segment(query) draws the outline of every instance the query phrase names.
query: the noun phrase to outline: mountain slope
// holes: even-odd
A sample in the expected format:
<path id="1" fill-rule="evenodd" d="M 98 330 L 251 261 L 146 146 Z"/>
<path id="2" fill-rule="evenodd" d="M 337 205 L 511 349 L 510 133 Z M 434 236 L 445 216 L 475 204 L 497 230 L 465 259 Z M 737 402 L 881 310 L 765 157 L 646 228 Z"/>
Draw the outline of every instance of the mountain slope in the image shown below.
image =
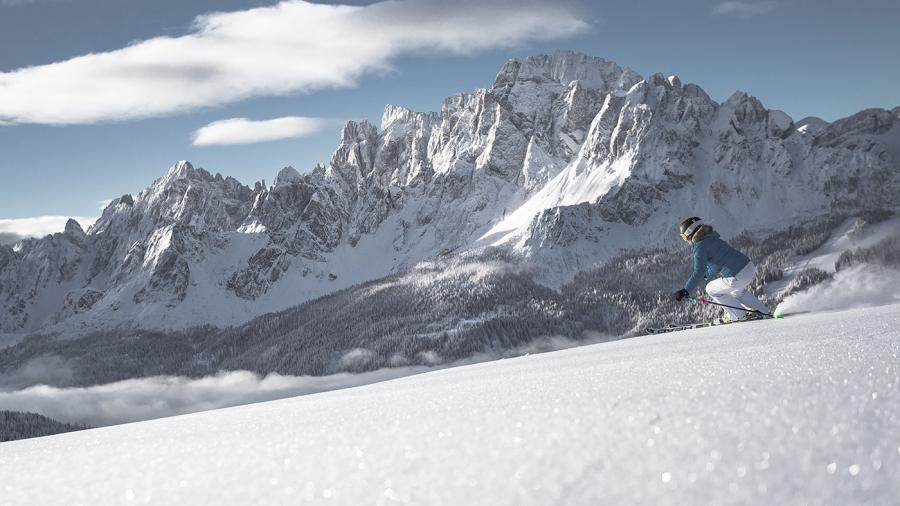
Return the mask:
<path id="1" fill-rule="evenodd" d="M 500 249 L 447 255 L 419 263 L 412 268 L 311 300 L 283 311 L 262 315 L 244 324 L 224 329 L 202 327 L 183 332 L 141 330 L 96 332 L 80 336 L 32 336 L 0 351 L 0 388 L 23 388 L 38 384 L 65 387 L 87 386 L 160 375 L 200 378 L 224 371 L 251 371 L 258 374 L 315 375 L 376 370 L 384 367 L 444 365 L 476 356 L 499 358 L 523 353 L 527 349 L 551 349 L 559 337 L 571 342 L 609 340 L 643 334 L 645 328 L 683 321 L 710 321 L 722 312 L 713 306 L 675 303 L 665 292 L 681 285 L 691 272 L 690 249 L 681 244 L 666 248 L 654 248 L 617 255 L 598 268 L 580 272 L 572 282 L 555 291 L 536 282 L 530 269 L 513 255 Z M 853 305 L 863 300 L 893 300 L 900 259 L 900 218 L 880 212 L 846 216 L 840 214 L 799 222 L 786 229 L 766 234 L 740 234 L 731 242 L 758 264 L 758 275 L 751 287 L 772 308 L 785 297 L 816 285 L 844 284 L 842 299 Z"/>
<path id="2" fill-rule="evenodd" d="M 368 386 L 170 418 L 3 444 L 0 472 L 4 500 L 12 504 L 114 503 L 151 500 L 175 504 L 261 504 L 329 500 L 341 504 L 389 503 L 546 504 L 648 503 L 657 504 L 891 504 L 900 492 L 900 446 L 898 377 L 900 309 L 897 305 L 744 324 L 632 339 L 439 371 Z"/>
<path id="3" fill-rule="evenodd" d="M 3 410 L 0 414 L 0 442 L 10 441 L 64 433 L 86 429 L 88 427 L 63 423 L 35 413 Z"/>
<path id="4" fill-rule="evenodd" d="M 184 329 L 199 325 L 229 326 L 401 270 L 445 254 L 496 247 L 513 256 L 542 284 L 556 288 L 626 249 L 671 245 L 678 217 L 696 214 L 713 219 L 727 237 L 748 230 L 777 230 L 797 221 L 836 212 L 895 209 L 900 205 L 900 110 L 871 109 L 829 124 L 809 118 L 797 125 L 783 112 L 766 109 L 757 99 L 740 91 L 719 105 L 698 86 L 657 74 L 645 78 L 608 60 L 569 52 L 512 60 L 502 67 L 491 87 L 446 98 L 440 112 L 421 113 L 394 106 L 386 106 L 379 128 L 367 122 L 347 122 L 331 160 L 302 175 L 290 167 L 279 172 L 273 184 L 256 183 L 251 187 L 180 161 L 145 191 L 113 200 L 87 234 L 73 221 L 63 233 L 0 249 L 0 333 L 55 332 L 72 335 L 115 329 Z"/>

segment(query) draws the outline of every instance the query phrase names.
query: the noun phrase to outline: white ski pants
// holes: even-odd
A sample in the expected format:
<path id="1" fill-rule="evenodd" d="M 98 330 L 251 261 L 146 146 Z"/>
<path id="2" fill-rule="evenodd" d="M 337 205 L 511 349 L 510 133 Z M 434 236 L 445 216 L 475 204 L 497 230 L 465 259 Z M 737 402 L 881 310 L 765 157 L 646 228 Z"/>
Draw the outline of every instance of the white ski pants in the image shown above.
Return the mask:
<path id="1" fill-rule="evenodd" d="M 768 308 L 751 293 L 748 289 L 756 274 L 756 267 L 751 261 L 733 277 L 724 277 L 715 279 L 706 285 L 706 291 L 716 303 L 756 310 L 768 313 Z M 748 312 L 739 309 L 723 308 L 732 321 L 742 318 Z"/>

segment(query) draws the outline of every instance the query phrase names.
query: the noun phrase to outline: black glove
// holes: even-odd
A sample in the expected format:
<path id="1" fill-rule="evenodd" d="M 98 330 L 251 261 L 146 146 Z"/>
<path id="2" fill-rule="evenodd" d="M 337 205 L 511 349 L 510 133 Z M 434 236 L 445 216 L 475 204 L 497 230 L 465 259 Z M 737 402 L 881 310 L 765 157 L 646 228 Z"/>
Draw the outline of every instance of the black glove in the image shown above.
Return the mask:
<path id="1" fill-rule="evenodd" d="M 673 294 L 673 299 L 674 297 L 675 301 L 680 301 L 689 296 L 689 292 L 686 289 L 682 288 Z"/>

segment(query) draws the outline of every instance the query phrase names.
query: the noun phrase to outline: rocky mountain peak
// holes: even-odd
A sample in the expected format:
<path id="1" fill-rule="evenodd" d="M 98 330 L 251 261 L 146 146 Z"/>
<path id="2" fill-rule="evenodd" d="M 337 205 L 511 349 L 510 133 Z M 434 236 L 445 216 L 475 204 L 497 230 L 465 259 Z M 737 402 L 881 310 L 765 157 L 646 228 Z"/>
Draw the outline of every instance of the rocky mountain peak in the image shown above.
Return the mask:
<path id="1" fill-rule="evenodd" d="M 185 160 L 178 161 L 169 168 L 164 176 L 165 179 L 174 179 L 190 177 L 194 172 L 194 167 L 189 161 Z"/>
<path id="2" fill-rule="evenodd" d="M 343 179 L 345 183 L 354 186 L 361 178 L 372 170 L 378 141 L 378 132 L 375 126 L 365 120 L 360 122 L 354 121 L 348 121 L 342 129 L 340 143 L 332 156 L 331 167 Z"/>
<path id="3" fill-rule="evenodd" d="M 749 131 L 760 130 L 759 125 L 765 125 L 768 119 L 769 112 L 757 98 L 742 91 L 735 91 L 722 105 L 723 110 L 730 111 L 730 123 L 736 133 L 743 135 Z"/>
<path id="4" fill-rule="evenodd" d="M 816 144 L 823 146 L 836 146 L 860 135 L 869 135 L 873 136 L 882 135 L 892 130 L 896 124 L 900 123 L 900 119 L 893 111 L 877 108 L 871 108 L 859 112 L 846 118 L 840 119 L 822 128 L 816 135 Z"/>
<path id="5" fill-rule="evenodd" d="M 821 118 L 813 116 L 808 116 L 796 122 L 795 127 L 797 131 L 806 134 L 817 134 L 822 128 L 826 127 L 829 123 Z"/>
<path id="6" fill-rule="evenodd" d="M 301 177 L 300 173 L 297 170 L 290 166 L 288 166 L 281 169 L 278 173 L 275 179 L 274 184 L 274 188 L 279 188 L 283 186 L 288 185 L 300 179 Z"/>
<path id="7" fill-rule="evenodd" d="M 647 81 L 651 86 L 656 87 L 663 87 L 669 89 L 675 87 L 673 81 L 677 81 L 679 85 L 678 87 L 680 88 L 680 80 L 674 80 L 670 81 L 664 74 L 656 72 L 650 75 Z"/>
<path id="8" fill-rule="evenodd" d="M 722 105 L 733 109 L 740 114 L 741 119 L 746 119 L 752 121 L 761 119 L 767 111 L 767 110 L 757 97 L 750 95 L 743 91 L 738 90 L 731 95 Z"/>
<path id="9" fill-rule="evenodd" d="M 377 136 L 377 127 L 366 120 L 358 121 L 352 120 L 346 122 L 341 132 L 340 145 L 352 145 L 361 142 L 366 142 Z"/>
<path id="10" fill-rule="evenodd" d="M 571 51 L 558 51 L 550 55 L 538 55 L 528 57 L 522 60 L 518 59 L 508 60 L 496 77 L 493 88 L 502 88 L 514 85 L 518 82 L 527 82 L 540 83 L 553 82 L 566 85 L 573 81 L 577 81 L 583 86 L 601 91 L 626 90 L 642 79 L 640 75 L 629 69 L 624 69 L 614 62 L 602 58 Z"/>
<path id="11" fill-rule="evenodd" d="M 439 115 L 435 112 L 416 112 L 404 107 L 389 104 L 385 106 L 382 116 L 380 126 L 381 131 L 385 132 L 392 129 L 401 128 L 430 127 L 440 119 Z"/>
<path id="12" fill-rule="evenodd" d="M 66 223 L 64 230 L 64 235 L 77 242 L 80 242 L 84 240 L 86 235 L 83 229 L 79 223 L 74 219 L 69 218 Z"/>
<path id="13" fill-rule="evenodd" d="M 167 171 L 166 174 L 155 182 L 155 186 L 159 189 L 163 189 L 184 184 L 175 182 L 181 181 L 190 184 L 194 182 L 210 183 L 223 188 L 227 188 L 231 191 L 238 191 L 246 186 L 235 179 L 231 177 L 225 177 L 218 173 L 213 174 L 203 168 L 195 168 L 188 160 L 181 160 L 172 165 Z"/>

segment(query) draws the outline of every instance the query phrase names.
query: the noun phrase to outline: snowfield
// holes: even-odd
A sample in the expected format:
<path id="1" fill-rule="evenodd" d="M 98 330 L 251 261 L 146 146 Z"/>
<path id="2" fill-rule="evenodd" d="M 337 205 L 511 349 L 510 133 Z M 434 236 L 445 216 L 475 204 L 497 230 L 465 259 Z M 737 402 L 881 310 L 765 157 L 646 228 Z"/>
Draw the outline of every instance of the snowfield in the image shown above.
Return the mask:
<path id="1" fill-rule="evenodd" d="M 839 312 L 795 315 L 782 319 L 637 338 L 437 371 L 357 388 L 10 443 L 0 444 L 0 504 L 297 504 L 306 502 L 342 504 L 809 504 L 898 504 L 900 483 L 900 304 Z"/>

